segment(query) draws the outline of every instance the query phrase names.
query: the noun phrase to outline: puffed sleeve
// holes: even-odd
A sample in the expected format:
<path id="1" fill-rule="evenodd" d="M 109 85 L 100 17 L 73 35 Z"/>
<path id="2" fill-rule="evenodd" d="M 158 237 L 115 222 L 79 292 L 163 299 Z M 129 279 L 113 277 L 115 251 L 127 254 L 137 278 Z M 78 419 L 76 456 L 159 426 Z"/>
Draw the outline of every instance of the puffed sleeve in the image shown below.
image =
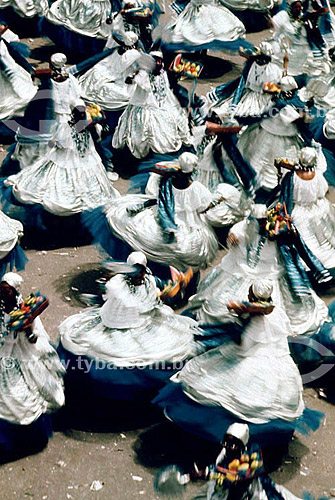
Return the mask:
<path id="1" fill-rule="evenodd" d="M 193 182 L 195 188 L 196 200 L 195 198 L 194 208 L 200 213 L 206 209 L 210 204 L 214 198 L 213 194 L 207 189 L 204 185 L 197 181 Z"/>
<path id="2" fill-rule="evenodd" d="M 139 70 L 138 74 L 135 76 L 134 80 L 137 85 L 142 89 L 147 92 L 149 92 L 151 91 L 151 87 L 148 74 L 147 72 L 143 70 Z"/>

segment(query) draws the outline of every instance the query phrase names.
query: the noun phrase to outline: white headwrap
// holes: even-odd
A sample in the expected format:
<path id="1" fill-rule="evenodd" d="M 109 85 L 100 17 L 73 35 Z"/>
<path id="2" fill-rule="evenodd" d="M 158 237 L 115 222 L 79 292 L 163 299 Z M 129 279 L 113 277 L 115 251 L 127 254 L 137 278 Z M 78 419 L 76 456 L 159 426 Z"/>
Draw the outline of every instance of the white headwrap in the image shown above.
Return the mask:
<path id="1" fill-rule="evenodd" d="M 18 291 L 19 291 L 22 285 L 24 280 L 23 279 L 19 274 L 12 272 L 8 272 L 3 276 L 1 281 L 3 281 L 14 288 Z"/>
<path id="2" fill-rule="evenodd" d="M 321 98 L 327 95 L 329 91 L 329 87 L 325 81 L 319 78 L 311 78 L 308 82 L 306 86 L 307 91 L 311 94 L 312 94 L 312 96 Z"/>
<path id="3" fill-rule="evenodd" d="M 197 165 L 198 163 L 198 159 L 196 155 L 192 153 L 187 152 L 183 152 L 181 156 L 179 156 L 178 163 L 182 172 L 185 173 L 191 173 Z"/>
<path id="4" fill-rule="evenodd" d="M 127 31 L 123 36 L 123 41 L 124 45 L 129 46 L 129 47 L 134 45 L 136 44 L 138 40 L 138 36 L 135 32 L 131 31 Z"/>
<path id="5" fill-rule="evenodd" d="M 267 217 L 267 212 L 268 210 L 266 205 L 264 204 L 255 204 L 251 207 L 250 214 L 250 215 L 256 219 L 268 218 Z"/>
<path id="6" fill-rule="evenodd" d="M 229 426 L 226 432 L 226 434 L 228 434 L 238 439 L 246 446 L 249 440 L 249 426 L 246 424 L 238 423 L 236 422 Z"/>
<path id="7" fill-rule="evenodd" d="M 274 50 L 272 46 L 269 42 L 263 41 L 259 44 L 259 48 L 261 51 L 261 53 L 265 55 L 270 57 L 273 56 L 274 52 Z"/>
<path id="8" fill-rule="evenodd" d="M 307 168 L 309 169 L 315 166 L 317 162 L 317 152 L 314 148 L 310 147 L 306 147 L 302 149 L 301 149 L 299 157 L 299 162 L 302 166 Z"/>
<path id="9" fill-rule="evenodd" d="M 50 61 L 53 67 L 57 69 L 61 69 L 62 68 L 66 65 L 67 61 L 67 57 L 62 53 L 56 53 L 51 56 Z"/>
<path id="10" fill-rule="evenodd" d="M 152 56 L 158 57 L 162 59 L 164 58 L 163 53 L 160 51 L 151 51 L 150 54 Z"/>
<path id="11" fill-rule="evenodd" d="M 273 291 L 273 284 L 271 280 L 269 280 L 263 279 L 265 280 L 260 280 L 253 283 L 252 287 L 252 291 L 255 297 L 259 299 L 264 299 L 266 300 L 271 298 L 271 295 Z"/>
<path id="12" fill-rule="evenodd" d="M 141 265 L 145 267 L 146 267 L 147 263 L 147 259 L 144 253 L 140 252 L 133 252 L 128 256 L 127 260 L 127 264 L 130 265 Z"/>

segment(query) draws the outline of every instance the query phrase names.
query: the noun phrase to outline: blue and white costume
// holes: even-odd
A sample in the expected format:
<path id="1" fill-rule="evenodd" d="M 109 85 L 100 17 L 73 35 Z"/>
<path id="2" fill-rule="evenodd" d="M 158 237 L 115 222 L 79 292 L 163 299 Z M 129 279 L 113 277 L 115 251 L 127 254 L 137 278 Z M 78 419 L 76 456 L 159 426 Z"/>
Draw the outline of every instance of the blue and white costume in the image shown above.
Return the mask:
<path id="1" fill-rule="evenodd" d="M 22 59 L 15 61 L 16 52 L 4 39 L 0 38 L 0 120 L 4 120 L 16 116 L 23 116 L 26 107 L 30 101 L 35 95 L 37 91 L 37 87 L 33 83 L 30 72 L 28 70 L 29 66 L 27 62 L 24 68 L 20 63 Z"/>
<path id="2" fill-rule="evenodd" d="M 292 333 L 289 319 L 280 307 L 276 306 L 270 314 L 257 314 L 251 317 L 243 332 L 240 345 L 230 342 L 198 356 L 187 362 L 183 369 L 172 377 L 169 385 L 161 391 L 154 401 L 164 408 L 165 415 L 184 429 L 211 440 L 220 441 L 228 426 L 237 419 L 241 422 L 248 422 L 253 441 L 262 444 L 268 440 L 268 444 L 280 439 L 284 442 L 304 418 L 305 406 L 303 400 L 303 387 L 299 371 L 290 355 L 287 337 Z M 272 285 L 270 280 L 255 280 L 252 286 L 253 295 L 259 300 L 271 297 Z M 287 435 L 281 433 L 286 428 Z"/>
<path id="3" fill-rule="evenodd" d="M 97 391 L 105 398 L 130 399 L 136 394 L 161 387 L 176 369 L 182 365 L 185 360 L 200 351 L 192 337 L 198 332 L 197 324 L 194 320 L 175 314 L 172 309 L 161 302 L 155 279 L 152 274 L 145 274 L 141 283 L 134 285 L 127 275 L 118 274 L 109 280 L 106 285 L 105 301 L 102 307 L 89 308 L 66 319 L 60 326 L 61 345 L 58 350 L 63 358 L 73 360 L 78 356 L 92 361 L 89 373 L 81 375 L 78 363 L 73 365 L 84 382 L 89 379 Z M 132 252 L 126 261 L 130 265 L 141 265 L 145 269 L 146 257 L 140 252 Z M 99 360 L 105 367 L 104 373 L 98 373 Z M 70 378 L 74 373 L 70 370 Z"/>
<path id="4" fill-rule="evenodd" d="M 207 49 L 217 50 L 238 51 L 240 45 L 251 46 L 251 44 L 243 39 L 245 34 L 245 28 L 242 22 L 227 8 L 221 0 L 191 0 L 180 14 L 163 28 L 159 27 L 153 34 L 154 38 L 156 37 L 160 39 L 163 50 L 192 52 Z"/>
<path id="5" fill-rule="evenodd" d="M 22 330 L 15 335 L 13 331 L 7 330 L 6 326 L 9 316 L 4 312 L 0 342 L 0 353 L 1 361 L 0 365 L 1 379 L 0 402 L 0 447 L 2 456 L 7 453 L 13 454 L 28 453 L 45 446 L 52 433 L 50 413 L 54 412 L 65 404 L 63 380 L 65 370 L 55 350 L 51 345 L 47 334 L 39 317 L 35 319 L 32 326 L 32 333 L 38 340 L 32 344 Z M 14 273 L 8 273 L 1 279 L 18 291 L 24 279 Z M 23 299 L 19 295 L 18 302 Z"/>
<path id="6" fill-rule="evenodd" d="M 26 145 L 23 137 L 21 145 L 20 140 L 14 155 L 22 171 L 5 179 L 5 186 L 11 190 L 12 194 L 19 203 L 29 205 L 39 204 L 46 210 L 56 215 L 69 216 L 104 204 L 119 194 L 108 179 L 106 171 L 95 148 L 91 135 L 85 128 L 81 131 L 77 130 L 75 124 L 71 124 L 72 112 L 76 106 L 84 104 L 80 97 L 80 89 L 74 76 L 70 75 L 62 83 L 51 79 L 51 93 L 54 109 L 54 116 L 51 127 L 51 137 L 41 145 L 37 138 Z M 51 60 L 64 66 L 66 59 L 63 54 L 55 54 Z"/>
<path id="7" fill-rule="evenodd" d="M 258 233 L 258 222 L 251 217 L 234 225 L 230 231 L 237 239 L 237 244 L 230 247 L 229 251 L 223 258 L 220 264 L 215 268 L 200 282 L 197 293 L 191 298 L 190 305 L 195 309 L 196 317 L 201 324 L 216 324 L 230 321 L 231 316 L 226 305 L 231 296 L 238 300 L 244 300 L 248 290 L 253 281 L 271 276 L 273 283 L 273 299 L 286 313 L 290 321 L 290 327 L 295 335 L 316 333 L 323 323 L 329 319 L 327 306 L 307 284 L 306 295 L 300 296 L 292 289 L 281 254 L 279 253 L 276 241 L 271 241 Z M 257 204 L 253 210 L 259 210 Z"/>
<path id="8" fill-rule="evenodd" d="M 187 114 L 185 110 L 181 107 L 177 99 L 171 90 L 166 72 L 163 68 L 158 74 L 140 69 L 134 79 L 135 89 L 130 99 L 129 104 L 121 116 L 113 137 L 112 145 L 116 149 L 127 147 L 133 156 L 137 158 L 142 158 L 148 155 L 150 151 L 157 153 L 167 153 L 179 151 L 182 146 L 191 144 L 191 138 Z M 151 52 L 154 57 L 162 58 L 162 54 L 158 52 Z"/>

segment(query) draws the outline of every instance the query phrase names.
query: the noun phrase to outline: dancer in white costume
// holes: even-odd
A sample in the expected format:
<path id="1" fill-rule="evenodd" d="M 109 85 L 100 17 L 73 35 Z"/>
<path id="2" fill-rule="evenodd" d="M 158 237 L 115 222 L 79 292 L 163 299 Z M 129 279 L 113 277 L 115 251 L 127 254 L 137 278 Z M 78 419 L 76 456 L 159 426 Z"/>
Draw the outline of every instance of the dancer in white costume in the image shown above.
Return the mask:
<path id="1" fill-rule="evenodd" d="M 303 390 L 302 379 L 289 351 L 288 338 L 292 333 L 289 320 L 282 308 L 271 301 L 272 285 L 271 280 L 256 278 L 248 287 L 243 298 L 244 302 L 236 301 L 237 294 L 233 294 L 226 304 L 230 310 L 245 320 L 240 339 L 228 341 L 188 361 L 182 369 L 171 377 L 169 385 L 163 388 L 153 402 L 163 408 L 166 416 L 185 430 L 203 437 L 221 441 L 222 435 L 231 424 L 238 419 L 249 424 L 253 442 L 268 446 L 276 441 L 282 444 L 289 441 L 295 429 L 304 432 L 308 429 L 318 428 L 322 414 L 306 408 L 303 399 Z"/>
<path id="2" fill-rule="evenodd" d="M 264 470 L 263 456 L 259 447 L 252 444 L 248 446 L 250 432 L 248 424 L 233 422 L 227 429 L 222 439 L 223 448 L 217 457 L 215 463 L 208 466 L 203 470 L 199 470 L 198 465 L 194 464 L 195 470 L 187 474 L 177 466 L 169 466 L 160 470 L 155 477 L 155 488 L 160 494 L 175 496 L 183 494 L 188 483 L 193 482 L 199 483 L 201 479 L 206 481 L 206 485 L 192 500 L 240 500 L 246 498 L 250 500 L 300 500 L 283 486 L 274 483 Z M 253 468 L 249 467 L 253 461 Z M 231 471 L 227 475 L 227 470 Z"/>
<path id="3" fill-rule="evenodd" d="M 1 285 L 2 299 L 2 328 L 0 342 L 0 349 L 1 361 L 0 365 L 1 377 L 0 404 L 0 419 L 22 426 L 31 424 L 44 414 L 54 412 L 64 404 L 64 397 L 63 378 L 65 371 L 54 348 L 50 344 L 49 338 L 39 317 L 35 319 L 30 330 L 26 332 L 20 331 L 15 335 L 13 331 L 5 329 L 9 318 L 8 313 L 22 302 L 22 297 L 19 292 L 23 281 L 21 276 L 10 272 L 3 276 Z"/>
<path id="4" fill-rule="evenodd" d="M 131 97 L 129 104 L 121 116 L 113 137 L 112 145 L 116 149 L 127 147 L 135 158 L 143 158 L 151 151 L 158 153 L 167 153 L 177 151 L 184 145 L 191 145 L 191 138 L 187 114 L 181 106 L 171 90 L 167 76 L 163 66 L 163 56 L 161 52 L 157 51 L 149 53 L 156 59 L 157 65 L 155 70 L 149 73 L 141 68 L 134 78 L 135 89 Z"/>
<path id="5" fill-rule="evenodd" d="M 17 14 L 23 18 L 31 18 L 35 16 L 44 16 L 47 12 L 49 7 L 48 0 L 0 0 L 0 9 L 5 8 L 11 7 Z"/>
<path id="6" fill-rule="evenodd" d="M 156 23 L 158 21 L 153 18 L 154 11 L 161 13 L 163 11 L 156 1 L 146 0 L 133 0 L 130 2 L 127 0 L 122 0 L 122 9 L 117 12 L 113 12 L 111 17 L 112 29 L 113 33 L 123 36 L 126 32 L 131 31 L 135 32 L 144 46 L 146 50 L 150 50 L 152 43 L 151 33 L 153 28 L 152 23 Z M 116 45 L 116 42 L 110 37 L 105 47 L 112 47 Z M 142 9 L 142 16 L 138 17 L 136 15 L 136 9 Z"/>
<path id="7" fill-rule="evenodd" d="M 19 221 L 12 219 L 0 211 L 0 267 L 1 265 L 1 260 L 5 258 L 14 248 L 19 242 L 20 238 L 23 234 L 23 225 Z"/>
<path id="8" fill-rule="evenodd" d="M 226 305 L 232 296 L 237 300 L 245 300 L 250 286 L 255 280 L 270 277 L 273 281 L 273 301 L 285 311 L 290 321 L 290 327 L 294 334 L 315 334 L 322 324 L 329 319 L 327 306 L 311 289 L 306 297 L 295 297 L 289 285 L 287 274 L 284 264 L 277 248 L 277 243 L 268 239 L 264 234 L 267 212 L 265 205 L 255 205 L 252 210 L 252 216 L 234 225 L 228 234 L 229 252 L 223 258 L 220 264 L 200 282 L 197 293 L 190 300 L 191 307 L 195 309 L 196 317 L 201 323 L 212 324 L 226 322 L 231 320 L 231 315 Z"/>
<path id="9" fill-rule="evenodd" d="M 315 148 L 306 147 L 302 149 L 300 153 L 299 162 L 295 167 L 294 173 L 288 175 L 286 183 L 289 178 L 293 185 L 292 200 L 284 198 L 292 217 L 295 226 L 303 238 L 307 246 L 328 270 L 335 268 L 335 208 L 326 197 L 329 187 L 323 175 L 323 168 L 317 164 L 317 152 Z M 289 209 L 292 205 L 292 211 Z"/>
<path id="10" fill-rule="evenodd" d="M 320 53 L 319 57 L 315 57 L 312 51 L 308 40 L 303 13 L 303 4 L 298 0 L 289 0 L 288 10 L 282 10 L 272 18 L 272 23 L 275 31 L 272 43 L 274 48 L 275 54 L 274 60 L 282 68 L 283 57 L 283 53 L 280 40 L 282 35 L 287 35 L 292 39 L 292 44 L 289 53 L 289 59 L 287 69 L 287 75 L 296 76 L 305 73 L 311 76 L 320 76 L 329 73 L 331 64 L 327 49 Z"/>
<path id="11" fill-rule="evenodd" d="M 4 120 L 16 116 L 22 116 L 27 105 L 37 92 L 37 88 L 33 83 L 31 76 L 28 71 L 15 61 L 9 52 L 5 41 L 0 38 L 0 120 Z"/>
<path id="12" fill-rule="evenodd" d="M 242 133 L 238 142 L 238 147 L 244 157 L 252 166 L 256 171 L 259 177 L 260 185 L 269 191 L 277 185 L 277 173 L 274 163 L 275 158 L 280 157 L 288 157 L 294 161 L 298 161 L 299 152 L 303 144 L 297 125 L 295 122 L 302 119 L 308 123 L 311 119 L 308 113 L 306 106 L 303 108 L 310 98 L 319 95 L 324 95 L 326 90 L 324 82 L 319 79 L 311 79 L 308 83 L 306 89 L 301 89 L 298 93 L 300 101 L 300 107 L 293 105 L 288 102 L 286 106 L 281 109 L 278 114 L 265 118 L 258 122 L 247 127 Z M 289 91 L 297 88 L 295 80 L 291 77 L 285 77 L 282 82 L 281 86 L 284 91 Z M 321 162 L 322 152 L 320 152 L 320 160 Z M 257 144 L 256 148 L 253 146 Z"/>
<path id="13" fill-rule="evenodd" d="M 172 265 L 179 269 L 190 267 L 204 268 L 212 261 L 218 249 L 218 243 L 214 232 L 201 214 L 210 206 L 213 196 L 203 185 L 196 181 L 192 182 L 190 178 L 197 160 L 196 156 L 190 153 L 183 153 L 177 162 L 181 168 L 177 175 L 172 177 L 171 186 L 174 203 L 174 220 L 171 225 L 163 226 L 160 216 L 159 195 L 164 178 L 157 174 L 151 174 L 147 187 L 147 195 L 127 195 L 116 200 L 105 207 L 105 216 L 112 231 L 134 249 L 144 252 L 149 259 L 156 262 Z"/>
<path id="14" fill-rule="evenodd" d="M 203 470 L 197 469 L 187 474 L 175 466 L 170 466 L 158 472 L 155 481 L 156 490 L 161 493 L 162 489 L 165 494 L 181 493 L 185 491 L 185 487 L 190 481 L 198 482 L 203 479 L 208 482 L 192 500 L 222 500 L 247 498 L 251 500 L 300 500 L 283 486 L 274 483 L 264 471 L 264 467 L 261 450 L 255 445 L 248 446 L 250 432 L 248 424 L 235 422 L 227 428 L 222 440 L 223 447 L 215 462 Z M 252 477 L 246 478 L 245 470 L 248 470 Z M 227 476 L 229 465 L 232 472 Z M 255 468 L 250 468 L 252 461 Z"/>
<path id="15" fill-rule="evenodd" d="M 185 51 L 192 51 L 201 50 L 202 47 L 212 43 L 214 49 L 219 50 L 221 42 L 232 42 L 237 40 L 245 35 L 245 28 L 242 22 L 224 6 L 224 2 L 220 0 L 191 0 L 182 12 L 162 29 L 159 27 L 153 36 L 161 38 L 163 45 L 164 46 L 173 48 L 174 45 L 183 46 Z"/>
<path id="16" fill-rule="evenodd" d="M 275 306 L 271 313 L 253 315 L 242 335 L 241 345 L 232 343 L 209 351 L 188 362 L 182 370 L 171 379 L 175 382 L 182 383 L 184 392 L 192 399 L 201 404 L 219 405 L 243 420 L 257 424 L 262 424 L 274 419 L 294 420 L 302 415 L 304 408 L 302 393 L 302 382 L 298 369 L 290 355 L 287 338 L 292 332 L 289 319 L 281 307 Z M 265 301 L 270 303 L 273 286 L 271 280 L 257 280 L 250 286 L 248 301 L 253 302 Z M 227 302 L 229 308 L 233 308 L 236 295 L 232 294 L 234 302 Z M 277 361 L 274 367 L 273 359 Z"/>
<path id="17" fill-rule="evenodd" d="M 264 91 L 263 83 L 267 83 L 280 84 L 283 77 L 283 69 L 279 68 L 277 64 L 273 63 L 271 59 L 274 53 L 272 46 L 267 42 L 262 42 L 259 46 L 261 54 L 256 56 L 254 61 L 249 69 L 244 89 L 238 103 L 232 104 L 233 98 L 220 100 L 213 103 L 210 102 L 210 96 L 214 93 L 210 92 L 208 96 L 209 110 L 217 115 L 223 122 L 227 117 L 257 115 L 261 114 L 272 107 L 272 95 Z"/>
<path id="18" fill-rule="evenodd" d="M 70 2 L 69 0 L 56 0 L 49 9 L 46 16 L 47 20 L 54 24 L 63 26 L 76 33 L 89 37 L 94 37 L 102 39 L 106 39 L 109 37 L 111 30 L 110 26 L 105 22 L 109 16 L 111 5 L 109 0 L 75 0 Z"/>
<path id="19" fill-rule="evenodd" d="M 78 79 L 81 89 L 82 96 L 85 100 L 99 104 L 103 110 L 115 111 L 124 109 L 128 104 L 132 93 L 134 89 L 134 85 L 126 83 L 128 77 L 132 77 L 138 69 L 136 62 L 142 55 L 135 47 L 139 37 L 133 32 L 129 31 L 123 35 L 122 41 L 125 48 L 116 49 L 113 53 L 96 64 L 88 71 Z"/>
<path id="20" fill-rule="evenodd" d="M 163 304 L 159 298 L 159 291 L 156 285 L 155 278 L 147 272 L 146 266 L 147 262 L 145 255 L 140 252 L 133 252 L 128 257 L 127 262 L 128 266 L 137 266 L 138 270 L 134 272 L 132 277 L 127 274 L 118 274 L 109 280 L 106 285 L 105 302 L 102 307 L 94 307 L 69 317 L 60 326 L 61 343 L 65 349 L 76 355 L 83 355 L 110 363 L 117 367 L 144 367 L 160 362 L 167 362 L 172 363 L 182 361 L 196 353 L 198 349 L 193 341 L 193 336 L 197 331 L 197 325 L 194 320 L 175 314 L 171 308 Z"/>
<path id="21" fill-rule="evenodd" d="M 120 196 L 108 179 L 105 169 L 96 150 L 89 132 L 85 129 L 78 131 L 75 124 L 70 125 L 74 108 L 85 105 L 80 97 L 80 90 L 75 78 L 67 73 L 59 79 L 59 72 L 64 71 L 66 60 L 65 54 L 54 54 L 51 59 L 51 65 L 55 73 L 52 79 L 52 95 L 54 103 L 55 119 L 52 132 L 52 144 L 45 147 L 41 152 L 39 142 L 31 149 L 26 150 L 25 145 L 19 146 L 15 156 L 19 162 L 22 170 L 17 174 L 6 178 L 5 186 L 11 186 L 14 196 L 21 202 L 25 204 L 40 204 L 46 210 L 56 215 L 66 216 L 81 212 L 104 204 L 111 199 Z"/>
<path id="22" fill-rule="evenodd" d="M 235 493 L 240 499 L 245 492 L 250 500 L 271 500 L 277 493 L 278 499 L 289 500 L 300 500 L 283 486 L 274 483 L 267 474 L 263 473 L 258 477 L 257 473 L 255 478 L 249 481 L 247 480 L 236 485 L 231 482 L 231 487 L 219 487 L 219 481 L 215 479 L 215 472 L 219 472 L 233 460 L 237 460 L 242 461 L 244 454 L 249 452 L 249 457 L 256 449 L 249 451 L 247 447 L 249 439 L 249 430 L 248 425 L 236 422 L 229 426 L 223 438 L 223 447 L 215 462 L 215 466 L 209 473 L 209 479 L 207 483 L 205 491 L 196 496 L 193 500 L 227 500 L 230 493 L 236 498 Z"/>

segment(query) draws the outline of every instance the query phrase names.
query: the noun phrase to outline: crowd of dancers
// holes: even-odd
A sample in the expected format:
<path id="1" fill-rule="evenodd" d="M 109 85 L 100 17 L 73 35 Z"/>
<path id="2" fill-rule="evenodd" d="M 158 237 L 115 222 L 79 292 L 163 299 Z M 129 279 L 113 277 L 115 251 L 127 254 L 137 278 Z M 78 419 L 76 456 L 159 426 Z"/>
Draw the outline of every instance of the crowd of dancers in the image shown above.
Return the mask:
<path id="1" fill-rule="evenodd" d="M 168 6 L 163 1 L 57 0 L 0 0 L 0 136 L 10 145 L 1 167 L 0 258 L 0 460 L 5 461 L 44 449 L 52 433 L 52 414 L 90 397 L 100 405 L 141 400 L 162 409 L 166 417 L 187 432 L 224 446 L 215 464 L 201 470 L 181 471 L 175 466 L 159 472 L 154 487 L 164 495 L 182 492 L 189 481 L 206 479 L 206 491 L 197 498 L 235 500 L 296 499 L 288 490 L 272 482 L 263 463 L 261 448 L 289 443 L 294 432 L 308 433 L 319 428 L 324 415 L 305 406 L 302 385 L 311 383 L 330 399 L 334 396 L 334 371 L 324 370 L 318 379 L 318 369 L 335 356 L 335 302 L 327 306 L 319 295 L 335 286 L 335 208 L 327 197 L 335 182 L 335 20 L 328 0 L 249 1 L 243 0 L 176 0 Z M 82 294 L 89 307 L 59 324 L 59 346 L 53 347 L 38 315 L 48 303 L 46 297 L 21 296 L 22 278 L 17 272 L 30 266 L 19 242 L 25 232 L 61 239 L 67 231 L 76 238 L 88 238 L 101 249 L 105 279 L 99 295 Z M 209 70 L 208 50 L 239 54 L 245 61 L 240 77 L 217 86 L 203 96 L 196 93 L 196 80 Z M 15 32 L 48 37 L 56 44 L 48 68 L 36 69 L 28 61 L 30 51 Z M 246 32 L 272 28 L 257 48 L 245 39 Z M 117 189 L 118 176 L 130 178 L 130 191 L 122 196 Z M 211 266 L 221 246 L 227 249 L 219 265 Z M 172 8 L 171 21 L 163 23 L 165 8 Z M 189 78 L 194 84 L 191 90 L 181 84 Z"/>

